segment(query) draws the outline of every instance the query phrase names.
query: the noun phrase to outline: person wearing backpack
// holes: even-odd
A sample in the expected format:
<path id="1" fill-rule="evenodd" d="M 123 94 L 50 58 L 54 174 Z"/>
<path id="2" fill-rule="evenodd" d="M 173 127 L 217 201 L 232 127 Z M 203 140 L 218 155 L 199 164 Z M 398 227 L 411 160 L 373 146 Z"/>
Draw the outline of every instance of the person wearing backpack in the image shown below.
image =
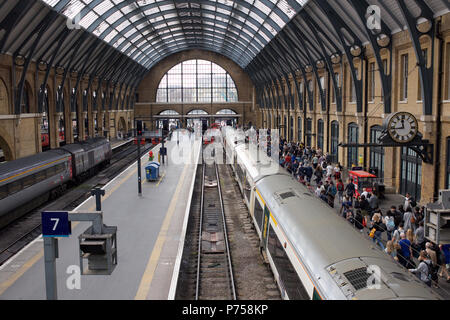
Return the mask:
<path id="1" fill-rule="evenodd" d="M 432 262 L 428 259 L 426 251 L 422 250 L 419 255 L 419 262 L 420 262 L 418 267 L 414 269 L 409 269 L 410 272 L 414 274 L 422 281 L 428 286 L 431 287 L 432 279 L 431 281 L 432 275 L 432 269 L 431 271 Z"/>
<path id="2" fill-rule="evenodd" d="M 386 217 L 384 219 L 384 224 L 386 225 L 387 239 L 388 241 L 392 240 L 392 235 L 394 231 L 396 226 L 395 225 L 394 217 L 390 210 L 387 213 Z"/>
<path id="3" fill-rule="evenodd" d="M 430 242 L 426 242 L 425 246 L 425 250 L 432 263 L 430 267 L 431 279 L 433 284 L 437 287 L 438 281 L 438 268 L 439 270 L 438 263 L 438 257 L 434 247 L 432 243 Z"/>

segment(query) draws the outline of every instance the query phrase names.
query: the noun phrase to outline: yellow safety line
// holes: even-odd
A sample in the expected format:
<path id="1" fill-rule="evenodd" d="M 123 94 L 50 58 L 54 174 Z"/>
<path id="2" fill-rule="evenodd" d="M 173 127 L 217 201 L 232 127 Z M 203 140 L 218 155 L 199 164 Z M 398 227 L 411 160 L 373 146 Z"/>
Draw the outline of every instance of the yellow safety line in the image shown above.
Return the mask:
<path id="1" fill-rule="evenodd" d="M 157 184 L 156 187 L 160 187 L 159 186 L 166 174 L 166 173 L 165 171 L 163 175 Z"/>
<path id="2" fill-rule="evenodd" d="M 5 281 L 0 284 L 0 296 L 10 287 L 26 272 L 38 261 L 42 258 L 44 254 L 43 248 L 39 253 L 34 256 L 29 260 L 19 269 L 13 274 Z M 116 185 L 108 191 L 102 199 L 102 202 L 108 198 L 125 182 L 138 170 L 135 168 L 121 181 Z M 74 222 L 72 225 L 72 229 L 74 229 L 78 226 L 79 222 Z M 88 208 L 88 211 L 91 211 L 95 209 L 95 204 Z"/>
<path id="3" fill-rule="evenodd" d="M 48 166 L 57 162 L 65 160 L 65 158 L 61 158 L 61 159 L 56 160 L 52 162 L 42 165 L 39 166 L 22 172 L 15 175 L 2 180 L 0 180 L 0 183 L 14 178 L 22 175 L 36 170 L 42 168 L 46 166 Z"/>
<path id="4" fill-rule="evenodd" d="M 5 281 L 1 283 L 0 284 L 0 296 L 10 287 L 26 272 L 38 261 L 42 258 L 44 254 L 44 250 L 42 248 L 39 253 L 38 253 L 29 260 L 19 269 Z"/>
<path id="5" fill-rule="evenodd" d="M 188 164 L 184 168 L 182 175 L 178 184 L 174 195 L 169 206 L 168 210 L 156 242 L 153 249 L 142 278 L 137 292 L 134 300 L 145 300 L 150 290 L 150 288 L 160 255 L 168 234 L 168 230 L 178 201 L 179 194 L 182 189 L 187 172 Z"/>

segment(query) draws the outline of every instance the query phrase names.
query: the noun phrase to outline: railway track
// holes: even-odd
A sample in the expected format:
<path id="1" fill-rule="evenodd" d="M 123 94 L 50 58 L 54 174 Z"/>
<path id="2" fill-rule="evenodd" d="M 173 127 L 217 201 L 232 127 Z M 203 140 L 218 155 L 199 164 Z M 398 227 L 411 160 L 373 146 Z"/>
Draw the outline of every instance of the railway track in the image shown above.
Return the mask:
<path id="1" fill-rule="evenodd" d="M 41 234 L 41 211 L 53 211 L 57 210 L 72 211 L 91 196 L 90 191 L 96 187 L 103 187 L 131 163 L 137 159 L 136 145 L 126 145 L 115 152 L 111 160 L 110 165 L 93 177 L 72 188 L 56 199 L 47 203 L 23 216 L 6 227 L 0 230 L 0 265 L 4 264 L 7 260 L 36 238 Z M 154 145 L 148 144 L 141 149 L 143 155 L 151 149 Z"/>
<path id="2" fill-rule="evenodd" d="M 188 232 L 191 236 L 186 240 L 184 252 L 185 256 L 182 263 L 177 290 L 176 299 L 199 300 L 236 300 L 237 296 L 232 266 L 224 208 L 220 185 L 220 179 L 217 164 L 212 165 L 204 165 L 197 171 L 196 184 L 191 210 Z"/>

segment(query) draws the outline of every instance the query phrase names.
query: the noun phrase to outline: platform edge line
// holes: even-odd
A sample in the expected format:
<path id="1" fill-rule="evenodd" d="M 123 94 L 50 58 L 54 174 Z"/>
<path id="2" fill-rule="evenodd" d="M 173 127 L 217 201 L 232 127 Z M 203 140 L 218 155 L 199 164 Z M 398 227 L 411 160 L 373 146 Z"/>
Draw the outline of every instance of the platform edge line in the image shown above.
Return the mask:
<path id="1" fill-rule="evenodd" d="M 200 155 L 202 151 L 201 144 L 200 145 L 200 149 L 198 153 L 190 190 L 186 209 L 185 214 L 181 236 L 178 248 L 177 256 L 175 261 L 174 268 L 172 274 L 172 278 L 168 296 L 167 300 L 175 300 L 176 287 L 178 282 L 178 275 L 181 263 L 182 254 L 184 250 L 184 243 L 187 231 L 187 227 L 189 218 L 190 208 L 191 207 L 193 191 L 195 183 L 195 178 L 197 173 Z"/>

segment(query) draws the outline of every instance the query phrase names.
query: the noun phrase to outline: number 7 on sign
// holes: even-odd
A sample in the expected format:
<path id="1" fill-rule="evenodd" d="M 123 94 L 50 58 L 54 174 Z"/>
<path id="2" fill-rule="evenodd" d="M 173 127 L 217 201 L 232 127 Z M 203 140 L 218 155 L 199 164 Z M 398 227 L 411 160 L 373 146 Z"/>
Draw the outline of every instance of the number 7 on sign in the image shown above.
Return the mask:
<path id="1" fill-rule="evenodd" d="M 52 218 L 49 220 L 54 221 L 56 221 L 53 228 L 53 231 L 55 231 L 59 222 L 60 219 L 58 218 Z"/>

